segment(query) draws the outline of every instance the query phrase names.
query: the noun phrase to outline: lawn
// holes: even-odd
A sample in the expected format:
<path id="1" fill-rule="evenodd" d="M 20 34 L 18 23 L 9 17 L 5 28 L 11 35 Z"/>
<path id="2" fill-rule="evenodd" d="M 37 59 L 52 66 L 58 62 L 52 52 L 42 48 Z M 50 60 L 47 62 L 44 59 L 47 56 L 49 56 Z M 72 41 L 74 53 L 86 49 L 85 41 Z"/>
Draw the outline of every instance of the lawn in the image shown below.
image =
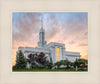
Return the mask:
<path id="1" fill-rule="evenodd" d="M 16 72 L 88 72 L 88 70 L 81 70 L 75 71 L 75 69 L 14 69 L 11 71 Z"/>

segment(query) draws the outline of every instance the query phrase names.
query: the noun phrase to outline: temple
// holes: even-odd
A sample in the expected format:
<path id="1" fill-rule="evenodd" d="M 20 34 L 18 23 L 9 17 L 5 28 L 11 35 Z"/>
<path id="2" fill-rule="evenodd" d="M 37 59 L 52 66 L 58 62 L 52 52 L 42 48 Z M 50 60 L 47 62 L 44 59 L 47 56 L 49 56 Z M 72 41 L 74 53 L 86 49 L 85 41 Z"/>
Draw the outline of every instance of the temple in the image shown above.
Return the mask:
<path id="1" fill-rule="evenodd" d="M 27 59 L 28 57 L 28 55 L 31 54 L 37 54 L 35 53 L 39 54 L 41 52 L 45 53 L 45 57 L 46 56 L 48 61 L 53 61 L 51 62 L 56 63 L 58 61 L 62 60 L 66 60 L 66 59 L 72 62 L 73 62 L 77 59 L 80 59 L 80 55 L 81 57 L 80 53 L 76 52 L 65 51 L 65 44 L 53 42 L 51 42 L 47 44 L 47 42 L 45 40 L 45 30 L 43 28 L 43 18 L 41 18 L 41 27 L 39 33 L 39 42 L 38 42 L 36 47 L 19 47 L 17 52 L 16 53 L 17 55 L 20 50 L 24 53 L 24 55 Z"/>

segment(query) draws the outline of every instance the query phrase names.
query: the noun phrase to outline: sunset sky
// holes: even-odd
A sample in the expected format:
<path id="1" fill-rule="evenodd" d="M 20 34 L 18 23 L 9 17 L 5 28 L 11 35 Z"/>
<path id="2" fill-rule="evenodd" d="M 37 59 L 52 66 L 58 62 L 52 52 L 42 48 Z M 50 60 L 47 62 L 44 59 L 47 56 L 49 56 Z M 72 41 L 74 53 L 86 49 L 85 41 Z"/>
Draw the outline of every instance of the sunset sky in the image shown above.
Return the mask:
<path id="1" fill-rule="evenodd" d="M 78 13 L 80 12 L 72 13 L 74 12 L 68 13 L 69 12 L 59 13 L 44 13 L 26 12 L 20 13 L 22 12 L 15 12 L 13 13 L 12 14 L 12 40 L 13 46 L 12 50 L 13 58 L 13 62 L 12 60 L 13 65 L 15 64 L 16 60 L 16 51 L 17 51 L 19 46 L 26 47 L 36 47 L 39 40 L 39 31 L 41 27 L 41 22 L 40 17 L 43 16 L 43 26 L 45 30 L 45 40 L 48 42 L 46 43 L 53 42 L 64 43 L 66 48 L 66 51 L 69 51 L 80 52 L 81 56 L 81 58 L 88 59 L 88 13 L 84 12 Z"/>

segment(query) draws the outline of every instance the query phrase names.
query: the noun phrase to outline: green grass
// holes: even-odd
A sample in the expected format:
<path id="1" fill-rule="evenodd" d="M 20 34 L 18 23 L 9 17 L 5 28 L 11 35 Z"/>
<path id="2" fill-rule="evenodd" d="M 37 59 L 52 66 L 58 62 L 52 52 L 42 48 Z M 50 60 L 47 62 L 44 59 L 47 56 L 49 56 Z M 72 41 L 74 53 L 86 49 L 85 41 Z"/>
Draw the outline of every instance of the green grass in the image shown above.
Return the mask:
<path id="1" fill-rule="evenodd" d="M 11 71 L 16 72 L 87 72 L 89 70 L 81 70 L 75 71 L 75 69 L 52 69 L 54 70 L 50 69 L 14 69 Z"/>

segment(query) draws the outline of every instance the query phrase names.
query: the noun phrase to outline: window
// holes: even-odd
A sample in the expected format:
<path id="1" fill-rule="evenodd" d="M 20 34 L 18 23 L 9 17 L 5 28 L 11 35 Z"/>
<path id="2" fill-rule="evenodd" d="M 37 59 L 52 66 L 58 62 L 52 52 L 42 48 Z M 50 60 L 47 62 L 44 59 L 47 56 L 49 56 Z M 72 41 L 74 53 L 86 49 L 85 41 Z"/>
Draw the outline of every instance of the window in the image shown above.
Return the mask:
<path id="1" fill-rule="evenodd" d="M 56 49 L 56 57 L 57 61 L 60 61 L 60 48 L 58 46 Z"/>

